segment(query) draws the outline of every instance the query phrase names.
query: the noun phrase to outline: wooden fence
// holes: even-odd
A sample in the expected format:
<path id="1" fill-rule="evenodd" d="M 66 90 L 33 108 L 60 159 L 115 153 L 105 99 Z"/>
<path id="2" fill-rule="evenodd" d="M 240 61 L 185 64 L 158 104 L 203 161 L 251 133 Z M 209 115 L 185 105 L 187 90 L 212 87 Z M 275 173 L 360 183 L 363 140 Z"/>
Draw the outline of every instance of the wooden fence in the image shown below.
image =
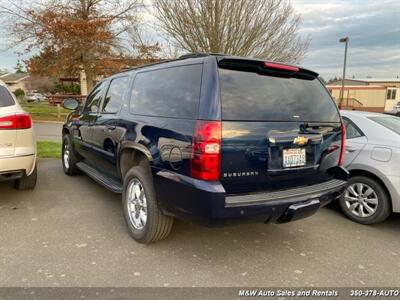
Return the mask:
<path id="1" fill-rule="evenodd" d="M 62 104 L 62 102 L 66 99 L 72 98 L 77 100 L 78 102 L 82 103 L 86 96 L 78 95 L 68 95 L 62 94 L 64 95 L 52 95 L 47 97 L 47 102 L 48 100 L 49 105 L 53 106 L 57 106 L 58 104 Z"/>

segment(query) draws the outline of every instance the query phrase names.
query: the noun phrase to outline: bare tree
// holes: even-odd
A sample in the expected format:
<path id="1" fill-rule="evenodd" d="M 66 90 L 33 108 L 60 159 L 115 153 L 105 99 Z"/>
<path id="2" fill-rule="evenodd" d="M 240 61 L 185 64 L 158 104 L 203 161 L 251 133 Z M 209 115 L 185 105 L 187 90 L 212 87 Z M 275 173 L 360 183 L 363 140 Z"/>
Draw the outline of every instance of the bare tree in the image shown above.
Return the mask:
<path id="1" fill-rule="evenodd" d="M 250 56 L 290 63 L 297 63 L 306 53 L 310 39 L 299 37 L 298 31 L 301 20 L 300 16 L 295 12 L 289 1 L 285 0 L 153 0 L 156 16 L 160 23 L 161 28 L 172 38 L 177 47 L 192 52 L 205 52 L 222 53 L 241 56 Z"/>

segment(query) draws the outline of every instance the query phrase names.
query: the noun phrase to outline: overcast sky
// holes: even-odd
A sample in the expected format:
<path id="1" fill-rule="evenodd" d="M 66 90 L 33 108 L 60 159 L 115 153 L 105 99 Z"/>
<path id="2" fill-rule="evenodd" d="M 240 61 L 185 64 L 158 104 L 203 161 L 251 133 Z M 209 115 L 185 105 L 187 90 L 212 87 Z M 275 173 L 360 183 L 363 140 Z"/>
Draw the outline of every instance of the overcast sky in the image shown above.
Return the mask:
<path id="1" fill-rule="evenodd" d="M 301 31 L 302 35 L 310 35 L 312 40 L 307 56 L 301 63 L 304 67 L 310 68 L 318 72 L 326 79 L 336 76 L 341 76 L 344 51 L 344 44 L 339 42 L 340 38 L 346 36 L 350 38 L 348 53 L 348 59 L 347 78 L 372 76 L 373 77 L 391 77 L 400 76 L 400 0 L 337 0 L 333 1 L 305 0 L 293 0 L 292 3 L 295 8 L 302 16 L 303 21 Z"/>
<path id="2" fill-rule="evenodd" d="M 311 43 L 307 56 L 302 60 L 301 65 L 319 72 L 326 79 L 341 75 L 343 61 L 344 45 L 338 42 L 340 38 L 347 35 L 350 39 L 348 57 L 348 66 L 347 77 L 393 77 L 400 76 L 400 0 L 337 0 L 333 1 L 323 0 L 292 0 L 291 2 L 297 11 L 301 14 L 303 19 L 300 34 L 311 37 Z M 18 58 L 12 50 L 4 51 L 4 41 L 0 38 L 0 68 L 7 68 L 12 71 Z"/>

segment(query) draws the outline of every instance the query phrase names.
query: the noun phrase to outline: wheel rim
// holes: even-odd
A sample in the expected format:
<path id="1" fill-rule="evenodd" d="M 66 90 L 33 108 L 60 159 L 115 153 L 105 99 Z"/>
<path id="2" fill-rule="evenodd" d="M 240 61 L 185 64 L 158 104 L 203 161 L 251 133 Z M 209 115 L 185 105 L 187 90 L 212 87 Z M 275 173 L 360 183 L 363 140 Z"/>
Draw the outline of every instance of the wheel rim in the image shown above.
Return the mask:
<path id="1" fill-rule="evenodd" d="M 131 223 L 134 228 L 140 230 L 144 228 L 146 224 L 147 218 L 147 201 L 142 183 L 138 179 L 134 178 L 129 183 L 127 189 L 127 202 L 129 217 Z"/>
<path id="2" fill-rule="evenodd" d="M 345 193 L 344 198 L 347 209 L 354 215 L 358 217 L 364 218 L 372 216 L 376 212 L 378 205 L 378 197 L 374 189 L 370 186 L 366 184 L 362 183 L 355 183 L 348 186 Z"/>
<path id="3" fill-rule="evenodd" d="M 70 155 L 69 145 L 68 142 L 65 142 L 63 152 L 63 162 L 66 169 L 69 169 L 69 165 Z"/>

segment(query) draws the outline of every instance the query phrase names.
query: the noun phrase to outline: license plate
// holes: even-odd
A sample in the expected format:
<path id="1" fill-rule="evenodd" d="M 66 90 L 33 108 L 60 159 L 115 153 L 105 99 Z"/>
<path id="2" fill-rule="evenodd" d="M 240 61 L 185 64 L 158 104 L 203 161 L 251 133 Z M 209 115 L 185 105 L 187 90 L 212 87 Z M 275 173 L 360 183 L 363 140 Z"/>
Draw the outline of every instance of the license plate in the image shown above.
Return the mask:
<path id="1" fill-rule="evenodd" d="M 305 166 L 306 162 L 306 150 L 303 148 L 295 148 L 291 149 L 284 149 L 283 152 L 283 167 L 285 168 L 296 167 Z"/>

